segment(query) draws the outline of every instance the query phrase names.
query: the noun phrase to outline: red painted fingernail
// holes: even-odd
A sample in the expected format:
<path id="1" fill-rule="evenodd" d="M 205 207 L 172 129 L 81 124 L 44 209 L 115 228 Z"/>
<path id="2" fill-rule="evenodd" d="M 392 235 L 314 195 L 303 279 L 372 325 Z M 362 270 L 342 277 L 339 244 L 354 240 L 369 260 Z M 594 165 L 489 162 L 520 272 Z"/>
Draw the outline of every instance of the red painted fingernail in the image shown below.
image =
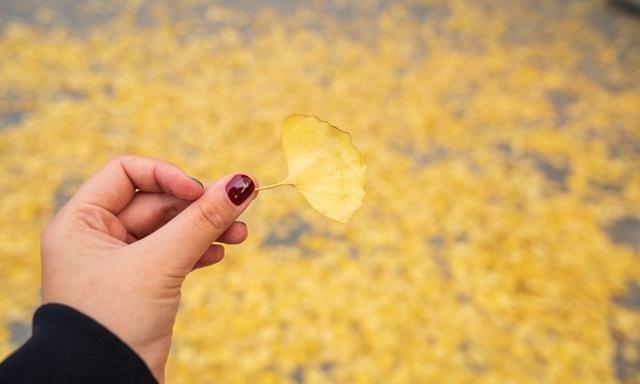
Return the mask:
<path id="1" fill-rule="evenodd" d="M 255 185 L 252 179 L 248 176 L 242 174 L 238 174 L 233 177 L 227 184 L 225 189 L 228 196 L 231 201 L 236 205 L 240 205 L 253 193 L 255 189 Z"/>

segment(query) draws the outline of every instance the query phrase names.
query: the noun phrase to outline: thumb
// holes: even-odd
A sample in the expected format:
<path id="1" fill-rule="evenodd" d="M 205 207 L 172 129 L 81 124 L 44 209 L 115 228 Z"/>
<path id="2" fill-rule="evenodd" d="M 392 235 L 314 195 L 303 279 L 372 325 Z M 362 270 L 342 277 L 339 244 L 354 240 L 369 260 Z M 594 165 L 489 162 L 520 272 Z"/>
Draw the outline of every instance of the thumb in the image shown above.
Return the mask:
<path id="1" fill-rule="evenodd" d="M 255 190 L 257 184 L 252 177 L 241 174 L 225 176 L 207 187 L 203 195 L 173 219 L 162 227 L 137 243 L 143 242 L 145 247 L 154 249 L 154 259 L 160 257 L 170 263 L 189 271 L 204 252 L 208 249 L 212 242 L 222 234 L 248 206 L 257 194 Z"/>

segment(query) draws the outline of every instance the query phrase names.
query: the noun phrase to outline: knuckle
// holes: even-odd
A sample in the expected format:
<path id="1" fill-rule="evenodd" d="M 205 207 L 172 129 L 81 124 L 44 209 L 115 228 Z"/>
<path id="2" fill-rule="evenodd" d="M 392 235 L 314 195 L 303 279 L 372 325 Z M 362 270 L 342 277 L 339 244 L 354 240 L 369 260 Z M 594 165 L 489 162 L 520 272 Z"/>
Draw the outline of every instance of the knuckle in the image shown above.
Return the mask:
<path id="1" fill-rule="evenodd" d="M 104 211 L 100 210 L 96 210 L 90 206 L 82 205 L 73 210 L 72 215 L 79 221 L 83 223 L 89 227 L 96 230 L 100 230 L 104 227 L 104 223 L 107 219 Z"/>
<path id="2" fill-rule="evenodd" d="M 198 216 L 196 221 L 208 231 L 221 231 L 227 228 L 230 219 L 227 207 L 217 201 L 201 202 L 199 201 L 194 203 Z"/>

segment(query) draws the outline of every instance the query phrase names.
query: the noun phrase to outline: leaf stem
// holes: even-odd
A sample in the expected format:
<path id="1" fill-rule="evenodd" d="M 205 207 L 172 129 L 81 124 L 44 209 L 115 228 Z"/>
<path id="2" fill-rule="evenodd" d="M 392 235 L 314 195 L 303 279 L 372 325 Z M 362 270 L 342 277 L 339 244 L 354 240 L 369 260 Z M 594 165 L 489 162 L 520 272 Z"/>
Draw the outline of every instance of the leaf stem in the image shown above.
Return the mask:
<path id="1" fill-rule="evenodd" d="M 266 190 L 281 186 L 286 185 L 290 185 L 292 184 L 282 181 L 284 182 L 281 182 L 257 188 L 256 187 L 256 191 Z"/>

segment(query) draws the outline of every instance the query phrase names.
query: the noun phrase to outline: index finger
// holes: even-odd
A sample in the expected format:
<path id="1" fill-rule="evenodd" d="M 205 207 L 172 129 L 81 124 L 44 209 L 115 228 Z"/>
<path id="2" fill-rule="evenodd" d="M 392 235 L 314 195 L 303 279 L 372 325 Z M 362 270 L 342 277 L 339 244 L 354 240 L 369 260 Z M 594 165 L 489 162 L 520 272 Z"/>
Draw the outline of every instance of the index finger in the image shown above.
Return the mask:
<path id="1" fill-rule="evenodd" d="M 118 156 L 110 161 L 84 183 L 70 201 L 71 204 L 90 204 L 98 206 L 107 210 L 114 214 L 118 214 L 129 203 L 137 189 L 146 192 L 163 192 L 183 200 L 192 201 L 198 198 L 203 192 L 203 186 L 173 164 L 155 159 L 137 156 Z"/>

